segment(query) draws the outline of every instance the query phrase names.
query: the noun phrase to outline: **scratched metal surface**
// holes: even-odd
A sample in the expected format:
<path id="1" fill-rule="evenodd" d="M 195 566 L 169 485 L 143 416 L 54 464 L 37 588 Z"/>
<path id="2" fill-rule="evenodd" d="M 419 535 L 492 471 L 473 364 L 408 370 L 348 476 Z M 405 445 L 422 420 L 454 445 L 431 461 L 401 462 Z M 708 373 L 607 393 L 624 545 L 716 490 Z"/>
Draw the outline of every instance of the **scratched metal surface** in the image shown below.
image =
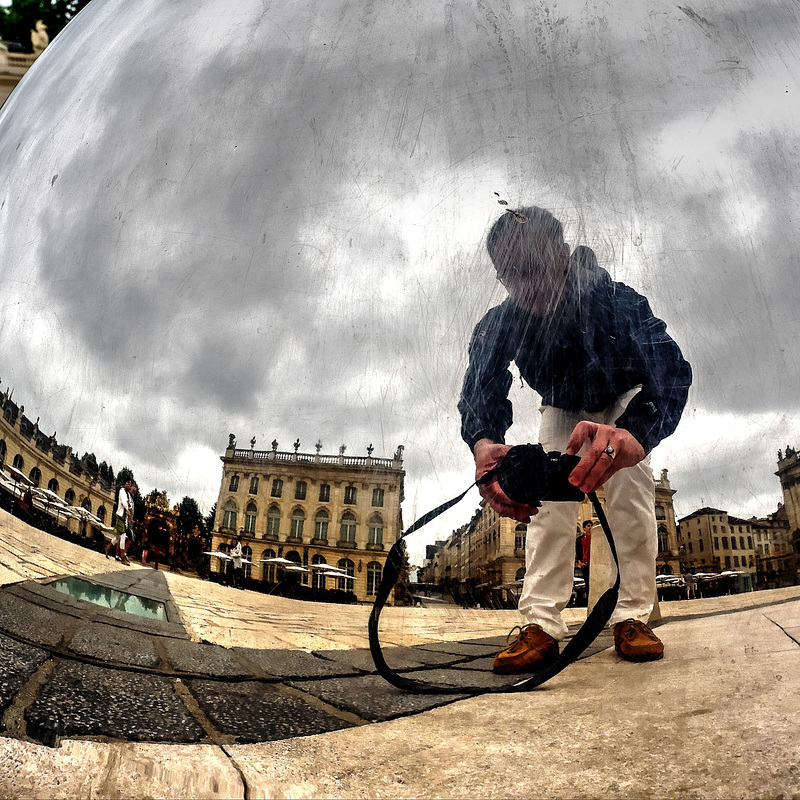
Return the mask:
<path id="1" fill-rule="evenodd" d="M 679 514 L 709 503 L 743 516 L 773 512 L 781 494 L 774 473 L 776 448 L 798 440 L 797 298 L 798 10 L 782 2 L 608 2 L 412 3 L 211 1 L 95 0 L 47 49 L 0 112 L 0 260 L 3 290 L 1 384 L 77 450 L 135 469 L 141 483 L 195 496 L 207 510 L 219 489 L 219 460 L 230 432 L 265 449 L 275 436 L 285 448 L 299 435 L 305 451 L 320 437 L 325 451 L 361 454 L 371 441 L 380 457 L 406 445 L 406 521 L 449 496 L 470 477 L 471 457 L 459 439 L 456 407 L 469 333 L 482 312 L 502 299 L 481 240 L 501 205 L 536 202 L 563 217 L 571 243 L 592 245 L 611 274 L 647 294 L 695 368 L 695 382 L 682 426 L 654 455 L 655 468 L 669 467 Z M 528 441 L 537 431 L 529 397 L 515 389 L 521 415 L 510 437 Z M 442 538 L 470 513 L 455 510 L 427 538 Z"/>

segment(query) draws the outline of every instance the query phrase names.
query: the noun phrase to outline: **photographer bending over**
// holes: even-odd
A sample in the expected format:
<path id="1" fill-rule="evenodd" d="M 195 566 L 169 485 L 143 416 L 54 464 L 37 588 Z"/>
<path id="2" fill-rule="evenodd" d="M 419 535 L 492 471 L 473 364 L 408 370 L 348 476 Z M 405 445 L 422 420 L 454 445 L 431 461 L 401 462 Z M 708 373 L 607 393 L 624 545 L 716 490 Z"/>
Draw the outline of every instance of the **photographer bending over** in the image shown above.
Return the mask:
<path id="1" fill-rule="evenodd" d="M 608 520 L 613 531 L 621 567 L 619 600 L 611 620 L 617 654 L 630 661 L 648 661 L 663 657 L 663 644 L 646 625 L 654 603 L 657 544 L 653 480 L 648 453 L 675 429 L 685 405 L 692 373 L 677 344 L 666 334 L 666 325 L 654 316 L 646 299 L 599 268 L 593 250 L 580 246 L 571 254 L 560 222 L 542 208 L 528 207 L 503 214 L 488 232 L 487 249 L 509 299 L 489 310 L 475 328 L 469 347 L 469 362 L 458 407 L 462 418 L 462 436 L 474 454 L 477 479 L 498 464 L 510 448 L 503 439 L 514 418 L 508 395 L 513 379 L 508 367 L 513 360 L 526 383 L 542 396 L 540 442 L 545 449 L 583 455 L 568 481 L 585 493 L 604 486 Z M 526 622 L 516 639 L 495 657 L 494 672 L 506 673 L 537 671 L 556 659 L 567 628 L 560 615 L 572 593 L 578 502 L 545 502 L 538 508 L 511 501 L 495 480 L 480 488 L 481 494 L 499 515 L 529 523 L 526 550 L 526 570 L 519 608 Z"/>

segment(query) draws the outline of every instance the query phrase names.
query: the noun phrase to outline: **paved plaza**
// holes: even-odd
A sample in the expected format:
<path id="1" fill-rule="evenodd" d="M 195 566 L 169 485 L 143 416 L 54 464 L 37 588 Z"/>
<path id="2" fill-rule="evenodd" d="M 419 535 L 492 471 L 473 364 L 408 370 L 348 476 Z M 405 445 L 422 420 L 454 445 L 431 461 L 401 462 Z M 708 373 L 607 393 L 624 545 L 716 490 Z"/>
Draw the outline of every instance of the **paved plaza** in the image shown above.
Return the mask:
<path id="1" fill-rule="evenodd" d="M 606 631 L 580 660 L 537 691 L 511 695 L 414 695 L 399 691 L 374 674 L 366 637 L 367 607 L 305 603 L 226 587 L 151 569 L 129 567 L 43 533 L 0 511 L 0 702 L 4 764 L 0 794 L 15 797 L 800 797 L 800 747 L 796 737 L 800 683 L 800 587 L 727 597 L 662 604 L 660 635 L 668 649 L 664 661 L 638 665 L 619 661 Z M 517 613 L 452 608 L 387 608 L 381 620 L 389 665 L 420 680 L 448 686 L 491 686 L 510 679 L 492 675 L 490 658 L 518 618 Z M 78 599 L 85 585 L 78 581 L 75 598 L 58 590 L 54 581 L 69 576 L 91 579 L 92 586 L 118 599 L 126 592 L 164 605 L 162 619 L 130 615 L 116 599 L 107 609 Z M 573 632 L 585 612 L 569 610 Z"/>

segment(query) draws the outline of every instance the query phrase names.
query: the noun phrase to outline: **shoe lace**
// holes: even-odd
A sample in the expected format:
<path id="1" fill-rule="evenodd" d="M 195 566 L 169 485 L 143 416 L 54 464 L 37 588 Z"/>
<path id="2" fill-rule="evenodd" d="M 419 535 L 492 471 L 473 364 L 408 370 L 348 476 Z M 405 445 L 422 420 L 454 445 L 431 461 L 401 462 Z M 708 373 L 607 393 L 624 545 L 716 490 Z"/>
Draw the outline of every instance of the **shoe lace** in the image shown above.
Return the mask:
<path id="1" fill-rule="evenodd" d="M 520 639 L 527 630 L 532 629 L 539 627 L 539 626 L 532 624 L 527 624 L 523 626 L 518 625 L 511 629 L 506 639 L 506 645 L 509 645 L 510 640 L 512 635 L 517 631 L 516 637 L 514 639 L 514 643 L 520 640 Z"/>
<path id="2" fill-rule="evenodd" d="M 631 639 L 639 633 L 651 638 L 656 638 L 655 636 L 646 624 L 639 620 L 634 620 L 632 619 L 624 621 L 627 623 L 622 632 L 626 639 Z"/>

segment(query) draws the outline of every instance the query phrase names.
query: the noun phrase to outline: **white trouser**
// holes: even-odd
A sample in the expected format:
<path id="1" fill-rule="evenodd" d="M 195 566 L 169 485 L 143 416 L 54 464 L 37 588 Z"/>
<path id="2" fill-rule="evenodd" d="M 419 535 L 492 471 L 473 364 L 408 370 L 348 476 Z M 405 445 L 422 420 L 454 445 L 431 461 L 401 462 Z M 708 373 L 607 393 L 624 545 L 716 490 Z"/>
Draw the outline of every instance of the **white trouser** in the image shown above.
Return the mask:
<path id="1" fill-rule="evenodd" d="M 604 484 L 605 509 L 620 561 L 620 585 L 619 600 L 610 621 L 610 625 L 631 618 L 646 622 L 651 612 L 655 596 L 655 561 L 657 554 L 657 526 L 655 516 L 655 487 L 648 457 L 637 465 L 622 469 Z M 544 502 L 528 526 L 526 542 L 526 569 L 519 609 L 526 622 L 540 625 L 544 631 L 557 639 L 563 639 L 568 630 L 560 614 L 569 601 L 573 585 L 576 525 L 580 503 L 575 502 Z M 540 442 L 547 451 L 556 450 L 564 453 L 571 432 L 581 420 L 613 425 L 638 389 L 634 389 L 621 397 L 615 404 L 600 412 L 570 412 L 548 406 L 541 407 Z"/>

